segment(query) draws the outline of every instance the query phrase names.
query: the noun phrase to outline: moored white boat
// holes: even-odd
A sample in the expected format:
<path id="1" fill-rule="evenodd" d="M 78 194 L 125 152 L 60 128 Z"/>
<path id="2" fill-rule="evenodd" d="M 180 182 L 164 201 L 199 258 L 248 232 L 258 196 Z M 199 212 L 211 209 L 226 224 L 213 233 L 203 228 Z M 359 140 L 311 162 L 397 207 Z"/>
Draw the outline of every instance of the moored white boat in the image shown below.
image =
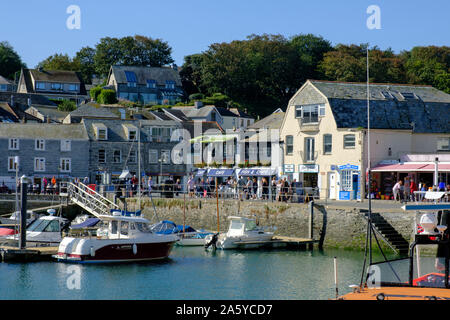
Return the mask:
<path id="1" fill-rule="evenodd" d="M 235 216 L 231 216 L 227 218 L 230 220 L 229 228 L 226 234 L 220 234 L 217 239 L 216 247 L 220 249 L 241 249 L 258 248 L 266 246 L 273 238 L 273 232 L 267 232 L 262 228 L 257 226 L 255 219 Z M 208 246 L 214 238 L 214 235 L 208 235 L 205 239 L 204 244 Z"/>
<path id="2" fill-rule="evenodd" d="M 96 237 L 65 237 L 59 245 L 58 252 L 54 257 L 59 261 L 83 263 L 105 263 L 120 262 L 143 261 L 168 258 L 173 246 L 177 239 L 175 235 L 156 234 L 149 229 L 149 221 L 144 218 L 132 216 L 112 215 L 110 216 L 98 216 L 106 226 L 98 229 Z"/>

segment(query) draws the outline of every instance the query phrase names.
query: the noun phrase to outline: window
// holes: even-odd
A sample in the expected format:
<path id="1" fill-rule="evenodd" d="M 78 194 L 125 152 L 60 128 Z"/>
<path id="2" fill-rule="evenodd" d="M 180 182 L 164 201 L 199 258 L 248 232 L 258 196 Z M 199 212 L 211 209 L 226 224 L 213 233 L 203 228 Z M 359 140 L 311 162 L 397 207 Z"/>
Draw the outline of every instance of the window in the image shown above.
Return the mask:
<path id="1" fill-rule="evenodd" d="M 51 89 L 54 90 L 61 90 L 63 89 L 63 85 L 60 83 L 52 83 L 51 85 Z"/>
<path id="2" fill-rule="evenodd" d="M 332 152 L 332 135 L 330 134 L 325 134 L 323 137 L 323 149 L 324 154 L 331 154 Z"/>
<path id="3" fill-rule="evenodd" d="M 78 91 L 78 84 L 69 84 L 69 91 Z"/>
<path id="4" fill-rule="evenodd" d="M 61 158 L 60 161 L 60 168 L 61 172 L 71 172 L 71 159 L 69 158 Z"/>
<path id="5" fill-rule="evenodd" d="M 106 153 L 104 149 L 100 149 L 99 151 L 98 149 L 98 162 L 101 163 L 106 163 Z"/>
<path id="6" fill-rule="evenodd" d="M 414 93 L 410 92 L 402 92 L 400 93 L 403 98 L 406 99 L 417 99 L 417 97 Z"/>
<path id="7" fill-rule="evenodd" d="M 149 150 L 149 163 L 152 164 L 157 164 L 158 162 L 158 150 Z"/>
<path id="8" fill-rule="evenodd" d="M 148 79 L 147 82 L 147 88 L 156 88 L 157 82 L 156 84 L 156 80 L 150 79 Z"/>
<path id="9" fill-rule="evenodd" d="M 166 164 L 170 164 L 171 160 L 170 162 L 170 150 L 161 150 L 161 153 L 162 163 Z"/>
<path id="10" fill-rule="evenodd" d="M 36 82 L 36 90 L 45 90 L 46 87 L 44 82 Z"/>
<path id="11" fill-rule="evenodd" d="M 122 162 L 121 155 L 121 150 L 114 150 L 113 153 L 113 163 L 120 163 Z"/>
<path id="12" fill-rule="evenodd" d="M 352 175 L 352 170 L 342 170 L 341 172 L 342 190 L 343 191 L 351 191 L 353 187 Z"/>
<path id="13" fill-rule="evenodd" d="M 41 151 L 45 150 L 45 140 L 41 139 L 36 139 L 35 142 L 35 150 L 41 150 Z"/>
<path id="14" fill-rule="evenodd" d="M 11 150 L 19 150 L 19 140 L 15 138 L 10 138 L 12 139 L 9 139 L 8 149 Z"/>
<path id="15" fill-rule="evenodd" d="M 135 73 L 131 71 L 125 71 L 125 74 L 128 85 L 128 87 L 136 87 L 137 83 L 137 78 Z"/>
<path id="16" fill-rule="evenodd" d="M 166 80 L 166 84 L 165 88 L 168 89 L 175 89 L 175 81 L 171 80 Z"/>
<path id="17" fill-rule="evenodd" d="M 129 163 L 137 163 L 137 151 L 135 150 L 131 150 L 129 156 Z"/>
<path id="18" fill-rule="evenodd" d="M 172 128 L 152 127 L 151 130 L 151 141 L 160 142 L 168 142 L 170 141 L 171 133 Z"/>
<path id="19" fill-rule="evenodd" d="M 8 88 L 6 84 L 0 84 L 0 91 L 7 91 L 7 87 Z"/>
<path id="20" fill-rule="evenodd" d="M 71 151 L 71 141 L 69 140 L 61 140 L 61 151 L 65 152 L 70 151 Z"/>
<path id="21" fill-rule="evenodd" d="M 344 135 L 344 149 L 348 149 L 355 148 L 355 135 L 353 134 L 347 134 L 349 135 Z"/>
<path id="22" fill-rule="evenodd" d="M 445 137 L 447 138 L 438 138 L 437 143 L 437 151 L 450 151 L 450 137 Z"/>
<path id="23" fill-rule="evenodd" d="M 389 99 L 393 99 L 393 96 L 390 92 L 386 91 L 382 91 L 381 93 L 384 98 Z"/>
<path id="24" fill-rule="evenodd" d="M 305 161 L 308 162 L 314 162 L 315 155 L 315 143 L 314 138 L 305 138 Z"/>
<path id="25" fill-rule="evenodd" d="M 99 128 L 97 132 L 98 136 L 98 140 L 107 140 L 107 129 L 101 129 Z"/>
<path id="26" fill-rule="evenodd" d="M 293 143 L 293 136 L 286 136 L 286 155 L 292 155 L 293 153 L 294 146 Z"/>
<path id="27" fill-rule="evenodd" d="M 16 169 L 19 163 L 19 157 L 8 157 L 8 171 L 16 171 Z"/>
<path id="28" fill-rule="evenodd" d="M 296 106 L 295 111 L 295 116 L 296 118 L 300 118 L 302 119 L 302 123 L 317 123 L 318 121 L 318 117 L 321 116 L 321 117 L 325 116 L 325 106 L 326 105 L 323 104 L 319 105 L 312 105 L 300 106 Z"/>
<path id="29" fill-rule="evenodd" d="M 136 132 L 137 131 L 131 130 L 129 132 L 129 140 L 132 141 L 136 140 L 137 135 Z"/>
<path id="30" fill-rule="evenodd" d="M 127 221 L 121 221 L 121 225 L 120 232 L 121 235 L 128 235 L 128 233 L 129 225 Z"/>
<path id="31" fill-rule="evenodd" d="M 302 106 L 296 106 L 295 113 L 295 118 L 302 118 Z"/>
<path id="32" fill-rule="evenodd" d="M 319 116 L 325 116 L 325 105 L 321 104 L 323 105 L 319 105 Z"/>
<path id="33" fill-rule="evenodd" d="M 34 171 L 36 171 L 40 172 L 45 171 L 45 158 L 34 158 Z"/>

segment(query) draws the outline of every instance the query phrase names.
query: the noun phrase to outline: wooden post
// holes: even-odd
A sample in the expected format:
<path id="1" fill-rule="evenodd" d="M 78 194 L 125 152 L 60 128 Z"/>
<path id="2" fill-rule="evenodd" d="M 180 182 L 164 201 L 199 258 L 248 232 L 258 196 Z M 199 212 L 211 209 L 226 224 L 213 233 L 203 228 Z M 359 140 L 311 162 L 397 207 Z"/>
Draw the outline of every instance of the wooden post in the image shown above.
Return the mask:
<path id="1" fill-rule="evenodd" d="M 314 200 L 313 200 L 309 202 L 310 209 L 309 220 L 309 239 L 313 240 L 314 236 Z M 309 244 L 309 249 L 312 250 L 313 248 L 313 243 Z"/>
<path id="2" fill-rule="evenodd" d="M 184 237 L 185 229 L 185 217 L 186 201 L 186 192 L 183 192 L 184 198 L 183 214 L 183 235 Z"/>

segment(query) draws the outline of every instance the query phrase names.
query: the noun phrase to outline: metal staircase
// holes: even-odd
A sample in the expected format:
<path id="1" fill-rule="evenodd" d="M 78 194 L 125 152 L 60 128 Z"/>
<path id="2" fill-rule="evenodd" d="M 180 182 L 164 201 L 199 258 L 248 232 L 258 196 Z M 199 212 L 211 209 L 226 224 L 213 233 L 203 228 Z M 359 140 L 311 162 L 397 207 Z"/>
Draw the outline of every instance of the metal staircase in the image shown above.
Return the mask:
<path id="1" fill-rule="evenodd" d="M 111 209 L 116 209 L 120 210 L 118 206 L 109 200 L 87 186 L 81 183 L 76 184 L 70 183 L 67 187 L 67 193 L 70 200 L 81 207 L 85 210 L 93 215 L 98 218 L 102 215 L 111 215 Z"/>

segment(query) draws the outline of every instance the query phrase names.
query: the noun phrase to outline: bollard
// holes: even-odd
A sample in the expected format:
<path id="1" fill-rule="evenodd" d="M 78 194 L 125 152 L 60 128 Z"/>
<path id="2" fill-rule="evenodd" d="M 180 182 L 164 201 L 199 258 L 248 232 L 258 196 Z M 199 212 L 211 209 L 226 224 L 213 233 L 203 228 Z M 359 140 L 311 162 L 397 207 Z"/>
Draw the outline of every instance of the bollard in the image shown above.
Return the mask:
<path id="1" fill-rule="evenodd" d="M 20 226 L 20 232 L 19 245 L 19 249 L 25 249 L 26 247 L 26 232 L 27 210 L 27 190 L 28 180 L 25 176 L 21 176 L 21 205 Z"/>

